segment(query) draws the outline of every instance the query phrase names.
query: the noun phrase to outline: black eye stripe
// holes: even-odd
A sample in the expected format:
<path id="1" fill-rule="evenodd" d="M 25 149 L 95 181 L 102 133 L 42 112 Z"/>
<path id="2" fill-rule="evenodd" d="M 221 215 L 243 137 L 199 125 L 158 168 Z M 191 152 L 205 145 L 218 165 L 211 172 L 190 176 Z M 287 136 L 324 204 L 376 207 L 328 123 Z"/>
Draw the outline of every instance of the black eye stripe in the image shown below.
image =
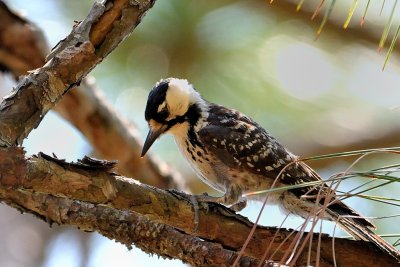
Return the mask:
<path id="1" fill-rule="evenodd" d="M 158 116 L 163 119 L 165 120 L 170 114 L 166 106 L 165 108 L 163 108 L 159 113 L 158 111 Z"/>
<path id="2" fill-rule="evenodd" d="M 189 122 L 190 125 L 194 126 L 200 118 L 201 114 L 201 110 L 200 109 L 197 105 L 194 104 L 190 106 L 188 110 L 185 114 L 181 116 L 177 116 L 176 118 L 169 120 L 171 121 L 166 121 L 163 123 L 168 125 L 167 131 L 168 130 L 175 125 L 179 123 Z"/>

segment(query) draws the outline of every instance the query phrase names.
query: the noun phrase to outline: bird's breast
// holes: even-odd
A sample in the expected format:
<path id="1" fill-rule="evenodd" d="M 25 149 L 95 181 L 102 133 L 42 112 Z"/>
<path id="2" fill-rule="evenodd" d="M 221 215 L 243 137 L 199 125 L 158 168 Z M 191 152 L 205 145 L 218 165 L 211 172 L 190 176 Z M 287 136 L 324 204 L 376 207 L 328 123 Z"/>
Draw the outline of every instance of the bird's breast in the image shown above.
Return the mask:
<path id="1" fill-rule="evenodd" d="M 188 138 L 183 138 L 179 136 L 174 136 L 176 142 L 179 149 L 182 154 L 199 177 L 207 184 L 216 190 L 221 192 L 225 192 L 224 180 L 222 182 L 216 173 L 213 167 L 213 162 L 215 162 L 215 158 L 214 158 L 206 151 L 202 147 L 191 144 Z"/>
<path id="2" fill-rule="evenodd" d="M 248 192 L 253 192 L 262 189 L 268 189 L 271 185 L 271 180 L 257 175 L 253 175 L 239 167 L 240 166 L 234 167 L 225 165 L 215 156 L 211 153 L 207 151 L 201 146 L 193 145 L 188 138 L 180 138 L 180 136 L 175 136 L 175 140 L 181 152 L 199 177 L 207 184 L 218 191 L 222 192 L 226 192 L 226 189 L 229 185 L 234 184 L 240 187 L 243 191 L 243 193 Z"/>

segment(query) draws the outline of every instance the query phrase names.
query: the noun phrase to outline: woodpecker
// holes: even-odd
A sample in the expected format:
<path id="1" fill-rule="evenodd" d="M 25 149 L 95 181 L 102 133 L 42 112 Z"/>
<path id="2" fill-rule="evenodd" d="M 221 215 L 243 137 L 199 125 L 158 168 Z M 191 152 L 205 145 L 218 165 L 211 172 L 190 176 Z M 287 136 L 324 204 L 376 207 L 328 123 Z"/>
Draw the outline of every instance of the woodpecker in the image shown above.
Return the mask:
<path id="1" fill-rule="evenodd" d="M 399 251 L 370 230 L 375 228 L 372 223 L 337 198 L 332 188 L 323 182 L 318 174 L 283 146 L 263 128 L 249 117 L 235 110 L 211 103 L 204 99 L 186 79 L 168 78 L 159 81 L 149 93 L 145 113 L 145 118 L 150 128 L 141 153 L 142 158 L 157 138 L 166 133 L 172 133 L 181 152 L 201 179 L 210 186 L 223 194 L 219 197 L 204 195 L 196 196 L 198 201 L 204 201 L 215 202 L 230 206 L 237 210 L 243 208 L 249 195 L 253 192 L 268 189 L 272 186 L 277 187 L 312 182 L 321 182 L 314 186 L 299 187 L 284 191 L 276 191 L 269 193 L 268 200 L 273 203 L 278 204 L 284 212 L 294 214 L 306 218 L 313 212 L 323 219 L 335 221 L 346 231 L 355 238 L 370 241 L 381 249 L 400 259 Z"/>

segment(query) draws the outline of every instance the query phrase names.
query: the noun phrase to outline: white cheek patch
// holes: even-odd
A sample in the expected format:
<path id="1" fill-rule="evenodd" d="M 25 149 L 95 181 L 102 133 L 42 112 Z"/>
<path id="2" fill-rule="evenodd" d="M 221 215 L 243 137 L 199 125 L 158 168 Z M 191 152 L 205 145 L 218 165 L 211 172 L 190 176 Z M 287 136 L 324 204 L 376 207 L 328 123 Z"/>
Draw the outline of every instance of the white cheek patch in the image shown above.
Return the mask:
<path id="1" fill-rule="evenodd" d="M 166 102 L 168 106 L 169 113 L 173 116 L 179 116 L 184 115 L 187 111 L 189 107 L 191 96 L 193 90 L 187 81 L 178 79 L 172 79 L 169 85 L 169 88 L 166 95 Z"/>
<path id="2" fill-rule="evenodd" d="M 163 103 L 159 105 L 157 111 L 158 113 L 162 111 L 166 106 L 166 102 L 164 101 Z"/>

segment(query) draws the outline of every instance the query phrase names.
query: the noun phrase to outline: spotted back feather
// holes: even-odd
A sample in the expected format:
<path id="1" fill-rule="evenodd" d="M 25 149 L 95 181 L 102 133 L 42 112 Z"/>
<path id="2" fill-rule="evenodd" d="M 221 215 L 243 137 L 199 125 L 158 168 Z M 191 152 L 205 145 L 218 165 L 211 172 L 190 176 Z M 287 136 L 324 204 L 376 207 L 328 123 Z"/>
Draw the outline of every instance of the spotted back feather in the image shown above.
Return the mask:
<path id="1" fill-rule="evenodd" d="M 207 125 L 198 132 L 199 139 L 204 146 L 206 150 L 210 150 L 221 162 L 229 167 L 239 170 L 244 170 L 255 175 L 261 175 L 267 179 L 276 179 L 281 171 L 284 169 L 277 181 L 281 184 L 286 185 L 293 185 L 310 182 L 318 181 L 322 181 L 319 175 L 303 162 L 297 162 L 297 157 L 290 152 L 285 148 L 273 137 L 269 133 L 250 118 L 239 112 L 231 110 L 215 104 L 210 104 L 209 116 L 207 120 Z M 359 217 L 356 221 L 368 227 L 374 228 L 373 224 L 337 198 L 328 185 L 321 182 L 318 186 L 301 187 L 288 190 L 299 198 L 305 195 L 312 196 L 317 196 L 319 193 L 319 202 L 323 204 L 327 195 L 331 196 L 329 209 L 336 214 L 345 214 Z M 315 198 L 307 198 L 306 201 L 315 202 Z"/>

